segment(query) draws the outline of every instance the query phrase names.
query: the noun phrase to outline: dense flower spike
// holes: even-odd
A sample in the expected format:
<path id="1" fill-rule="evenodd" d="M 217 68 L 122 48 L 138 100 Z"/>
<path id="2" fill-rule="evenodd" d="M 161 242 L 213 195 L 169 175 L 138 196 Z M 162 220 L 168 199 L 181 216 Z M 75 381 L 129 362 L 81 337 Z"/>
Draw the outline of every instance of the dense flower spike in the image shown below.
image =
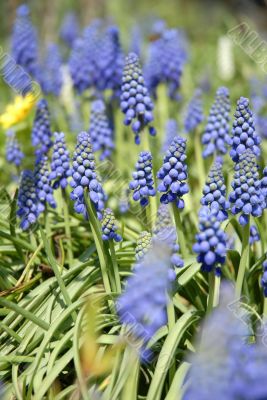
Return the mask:
<path id="1" fill-rule="evenodd" d="M 261 280 L 261 284 L 263 289 L 264 297 L 267 297 L 267 261 L 266 259 L 263 263 L 262 268 L 263 266 L 263 274 Z"/>
<path id="2" fill-rule="evenodd" d="M 47 154 L 53 143 L 51 139 L 52 135 L 50 124 L 50 115 L 47 102 L 45 99 L 41 99 L 37 104 L 37 107 L 34 121 L 32 131 L 32 144 L 36 149 L 36 154 L 38 155 L 43 154 Z"/>
<path id="3" fill-rule="evenodd" d="M 211 108 L 206 127 L 202 139 L 202 143 L 204 144 L 205 148 L 203 152 L 203 157 L 205 158 L 215 154 L 227 154 L 227 146 L 232 143 L 229 133 L 230 107 L 229 90 L 224 87 L 220 87 L 217 91 L 215 101 Z"/>
<path id="4" fill-rule="evenodd" d="M 184 123 L 185 131 L 188 133 L 194 131 L 197 127 L 204 119 L 203 111 L 202 96 L 202 92 L 200 89 L 196 89 L 192 99 L 188 105 L 188 106 L 185 117 Z"/>
<path id="5" fill-rule="evenodd" d="M 130 190 L 134 190 L 133 197 L 133 201 L 140 201 L 141 206 L 145 206 L 148 204 L 149 200 L 148 200 L 150 196 L 155 196 L 156 192 L 154 185 L 152 167 L 152 156 L 150 152 L 144 151 L 139 154 L 138 160 L 135 166 L 135 170 L 132 175 L 133 179 L 129 185 Z"/>
<path id="6" fill-rule="evenodd" d="M 187 178 L 187 167 L 185 163 L 186 157 L 185 151 L 186 147 L 186 140 L 180 137 L 176 137 L 173 141 L 165 155 L 163 165 L 156 176 L 162 181 L 158 188 L 159 192 L 164 192 L 160 199 L 161 203 L 167 204 L 168 203 L 175 202 L 177 207 L 180 209 L 184 209 L 184 201 L 182 198 L 189 190 L 187 183 L 185 182 Z"/>
<path id="7" fill-rule="evenodd" d="M 230 151 L 230 155 L 233 161 L 237 162 L 242 154 L 248 149 L 252 151 L 257 158 L 260 154 L 260 147 L 261 139 L 257 134 L 255 130 L 252 112 L 249 107 L 249 99 L 241 97 L 237 102 L 237 106 L 235 114 L 234 113 L 235 119 L 233 125 L 232 136 L 233 134 L 232 143 L 232 148 Z"/>
<path id="8" fill-rule="evenodd" d="M 34 173 L 34 177 L 37 197 L 40 203 L 39 208 L 42 213 L 47 205 L 49 205 L 53 208 L 55 208 L 56 204 L 55 200 L 53 196 L 53 190 L 51 185 L 50 174 L 48 167 L 48 158 L 43 155 L 41 157 L 37 157 L 37 159 Z"/>
<path id="9" fill-rule="evenodd" d="M 146 231 L 142 231 L 144 232 L 141 232 L 137 240 L 137 242 L 135 250 L 135 257 L 137 261 L 140 261 L 145 255 L 148 252 L 152 245 L 152 237 L 150 233 Z"/>
<path id="10" fill-rule="evenodd" d="M 40 213 L 39 202 L 37 197 L 35 185 L 33 172 L 29 170 L 24 170 L 21 175 L 21 179 L 19 188 L 18 199 L 18 208 L 17 215 L 21 218 L 20 226 L 22 230 L 28 230 L 31 225 L 35 224 L 37 220 Z"/>
<path id="11" fill-rule="evenodd" d="M 90 139 L 90 136 L 88 132 L 81 132 L 78 136 L 77 143 L 73 157 L 72 174 L 72 181 L 69 183 L 74 190 L 71 193 L 71 199 L 75 201 L 74 208 L 76 212 L 82 214 L 86 217 L 88 217 L 86 210 L 86 208 L 84 196 L 88 194 L 84 191 L 87 189 L 91 200 L 96 210 L 99 219 L 102 219 L 102 212 L 104 208 L 104 203 L 106 199 L 106 196 L 96 174 L 95 168 L 95 161 Z"/>
<path id="12" fill-rule="evenodd" d="M 250 215 L 257 217 L 261 216 L 264 208 L 266 206 L 264 197 L 261 188 L 261 182 L 259 178 L 258 168 L 255 156 L 252 151 L 249 149 L 240 155 L 238 163 L 235 166 L 235 170 L 234 179 L 232 183 L 233 192 L 230 193 L 229 200 L 233 205 L 231 210 L 234 215 L 239 214 L 239 223 L 242 225 L 247 225 Z"/>
<path id="13" fill-rule="evenodd" d="M 65 15 L 62 25 L 60 29 L 60 36 L 63 41 L 71 48 L 72 47 L 75 40 L 78 37 L 79 33 L 79 25 L 77 17 L 73 12 L 70 12 Z"/>
<path id="14" fill-rule="evenodd" d="M 175 137 L 178 136 L 178 128 L 177 121 L 173 119 L 168 119 L 165 126 L 165 137 L 164 142 L 162 148 L 162 152 L 165 153 L 168 149 L 172 142 Z"/>
<path id="15" fill-rule="evenodd" d="M 267 167 L 265 167 L 263 171 L 263 176 L 261 180 L 261 187 L 262 193 L 265 199 L 266 206 L 267 208 Z"/>
<path id="16" fill-rule="evenodd" d="M 138 56 L 131 52 L 126 58 L 123 74 L 121 92 L 121 103 L 120 103 L 122 112 L 126 115 L 124 122 L 125 125 L 131 125 L 132 129 L 135 134 L 135 143 L 140 145 L 140 132 L 147 126 L 149 126 L 149 132 L 153 137 L 156 133 L 155 128 L 149 125 L 153 120 L 153 109 L 154 107 L 147 90 L 139 63 Z"/>
<path id="17" fill-rule="evenodd" d="M 41 84 L 44 94 L 53 94 L 58 97 L 60 94 L 63 82 L 62 75 L 62 60 L 59 48 L 55 43 L 50 43 L 47 49 L 46 58 L 42 67 Z"/>
<path id="18" fill-rule="evenodd" d="M 255 225 L 251 225 L 250 228 L 250 236 L 249 241 L 250 245 L 254 244 L 255 242 L 260 241 L 260 237 L 259 232 L 256 226 Z"/>
<path id="19" fill-rule="evenodd" d="M 202 271 L 209 272 L 214 271 L 217 275 L 221 275 L 221 266 L 225 263 L 226 255 L 226 243 L 227 237 L 225 233 L 221 230 L 220 226 L 221 222 L 218 218 L 218 213 L 216 208 L 210 208 L 204 205 L 199 212 L 199 228 L 200 232 L 196 236 L 196 242 L 193 247 L 193 251 L 198 254 L 197 259 L 198 262 L 201 263 L 201 267 Z"/>
<path id="20" fill-rule="evenodd" d="M 24 156 L 23 152 L 22 152 L 14 131 L 11 130 L 7 132 L 6 137 L 7 135 L 6 150 L 6 159 L 8 163 L 13 164 L 18 168 L 21 164 L 24 157 Z"/>
<path id="21" fill-rule="evenodd" d="M 114 240 L 118 242 L 122 241 L 122 238 L 117 232 L 118 227 L 116 226 L 116 222 L 114 214 L 112 210 L 108 208 L 104 210 L 102 224 L 102 239 L 105 241 L 110 240 Z"/>
<path id="22" fill-rule="evenodd" d="M 63 132 L 55 132 L 54 136 L 55 140 L 53 148 L 53 152 L 51 166 L 50 180 L 55 181 L 52 188 L 56 189 L 60 186 L 63 190 L 67 187 L 68 183 L 68 177 L 71 176 L 70 160 L 69 153 L 66 146 L 65 140 L 65 136 Z"/>
<path id="23" fill-rule="evenodd" d="M 235 400 L 239 399 L 248 400 L 265 399 L 267 396 L 267 388 L 263 383 L 266 379 L 266 371 L 265 366 L 267 362 L 267 352 L 265 344 L 261 337 L 258 342 L 251 344 L 247 343 L 250 335 L 249 323 L 246 319 L 244 311 L 239 305 L 233 295 L 231 285 L 221 288 L 222 294 L 220 304 L 206 320 L 202 331 L 198 336 L 198 345 L 197 351 L 193 353 L 189 360 L 191 365 L 187 379 L 186 390 L 182 400 Z"/>
<path id="24" fill-rule="evenodd" d="M 171 283 L 174 278 L 174 274 L 170 269 L 170 256 L 168 247 L 165 243 L 156 242 L 139 263 L 134 267 L 133 274 L 128 280 L 125 291 L 120 297 L 117 304 L 117 309 L 121 322 L 129 326 L 131 334 L 137 339 L 143 341 L 143 345 L 141 349 L 141 356 L 147 362 L 150 355 L 145 352 L 145 346 L 157 331 L 161 327 L 167 322 L 166 313 L 166 307 L 169 301 L 168 294 L 171 288 Z"/>
<path id="25" fill-rule="evenodd" d="M 37 35 L 36 31 L 31 22 L 30 17 L 30 12 L 28 6 L 23 4 L 17 8 L 17 14 L 15 24 L 14 24 L 11 42 L 11 54 L 16 63 L 22 67 L 26 72 L 36 78 L 37 72 L 37 66 L 38 50 Z"/>
<path id="26" fill-rule="evenodd" d="M 97 100 L 92 103 L 91 108 L 90 125 L 89 132 L 94 152 L 101 151 L 100 160 L 104 160 L 105 158 L 110 157 L 111 153 L 114 148 L 114 145 L 112 135 L 112 131 L 109 125 L 108 119 L 106 115 L 105 106 L 104 102 L 101 100 Z"/>
<path id="27" fill-rule="evenodd" d="M 209 206 L 216 209 L 218 213 L 218 219 L 223 220 L 227 219 L 228 216 L 227 211 L 229 209 L 230 205 L 226 198 L 226 186 L 224 181 L 224 177 L 222 171 L 222 165 L 220 161 L 215 161 L 211 168 L 205 185 L 203 191 L 203 196 L 201 200 L 201 205 Z"/>

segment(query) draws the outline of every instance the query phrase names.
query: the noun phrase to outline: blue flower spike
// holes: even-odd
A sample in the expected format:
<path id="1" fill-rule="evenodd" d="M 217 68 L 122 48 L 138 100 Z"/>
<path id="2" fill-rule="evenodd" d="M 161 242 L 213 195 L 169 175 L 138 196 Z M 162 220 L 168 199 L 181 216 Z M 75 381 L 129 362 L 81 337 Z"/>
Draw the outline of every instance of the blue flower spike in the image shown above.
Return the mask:
<path id="1" fill-rule="evenodd" d="M 24 157 L 24 156 L 23 152 L 22 152 L 14 131 L 10 130 L 9 130 L 6 135 L 7 139 L 6 144 L 6 159 L 8 163 L 13 164 L 18 168 L 21 164 Z"/>
<path id="2" fill-rule="evenodd" d="M 65 190 L 68 184 L 68 179 L 71 175 L 70 160 L 69 152 L 67 149 L 65 141 L 65 136 L 63 132 L 55 132 L 54 137 L 55 139 L 53 147 L 53 151 L 51 165 L 51 169 L 50 178 L 53 182 L 53 188 L 56 189 L 60 187 Z"/>
<path id="3" fill-rule="evenodd" d="M 111 240 L 115 240 L 113 241 L 118 242 L 122 241 L 122 237 L 117 233 L 118 227 L 117 228 L 115 217 L 113 212 L 110 208 L 106 208 L 104 211 L 103 215 L 102 224 L 102 238 L 104 241 Z"/>
<path id="4" fill-rule="evenodd" d="M 39 202 L 36 191 L 33 172 L 29 170 L 24 170 L 21 175 L 21 177 L 18 195 L 18 208 L 17 215 L 21 218 L 20 226 L 23 231 L 27 230 L 34 225 L 37 221 L 40 213 Z"/>

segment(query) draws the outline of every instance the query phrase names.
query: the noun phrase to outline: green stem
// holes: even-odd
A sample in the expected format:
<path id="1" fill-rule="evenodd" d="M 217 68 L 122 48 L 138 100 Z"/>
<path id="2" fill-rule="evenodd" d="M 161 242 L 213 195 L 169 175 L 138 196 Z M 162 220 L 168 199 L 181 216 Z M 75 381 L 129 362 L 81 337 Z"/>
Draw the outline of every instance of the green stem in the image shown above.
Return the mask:
<path id="1" fill-rule="evenodd" d="M 119 273 L 119 269 L 116 257 L 116 255 L 113 240 L 109 240 L 109 244 L 111 257 L 113 269 L 113 273 L 116 286 L 116 291 L 117 293 L 121 293 L 121 283 Z"/>
<path id="2" fill-rule="evenodd" d="M 263 318 L 265 322 L 267 319 L 267 297 L 264 297 L 263 313 Z"/>
<path id="3" fill-rule="evenodd" d="M 207 314 L 209 314 L 212 310 L 212 309 L 218 305 L 219 299 L 220 278 L 219 276 L 216 276 L 212 270 L 209 274 L 209 291 L 207 309 Z"/>
<path id="4" fill-rule="evenodd" d="M 248 269 L 249 265 L 249 253 L 250 247 L 249 243 L 250 231 L 250 221 L 248 221 L 248 224 L 244 227 L 243 232 L 242 249 L 240 263 L 238 271 L 236 285 L 236 289 L 235 294 L 236 292 L 236 298 L 239 299 L 241 295 L 242 291 L 243 283 L 245 275 L 246 269 Z"/>
<path id="5" fill-rule="evenodd" d="M 62 188 L 61 193 L 62 191 L 63 205 L 63 210 L 65 226 L 65 231 L 67 239 L 66 241 L 67 249 L 68 261 L 69 267 L 71 267 L 73 262 L 72 242 L 69 213 L 68 208 L 68 207 L 66 190 Z"/>
<path id="6" fill-rule="evenodd" d="M 102 274 L 103 282 L 106 292 L 106 293 L 110 294 L 111 292 L 111 288 L 108 275 L 107 266 L 107 262 L 103 245 L 102 237 L 98 221 L 90 200 L 88 191 L 84 192 L 84 196 L 87 212 L 89 217 L 89 221 L 92 231 L 97 251 L 99 259 Z"/>
<path id="7" fill-rule="evenodd" d="M 187 255 L 187 252 L 185 238 L 183 231 L 182 223 L 179 210 L 177 208 L 175 204 L 173 203 L 172 205 L 173 213 L 175 221 L 177 234 L 177 238 L 179 242 L 180 246 L 180 248 L 183 259 L 185 259 Z"/>

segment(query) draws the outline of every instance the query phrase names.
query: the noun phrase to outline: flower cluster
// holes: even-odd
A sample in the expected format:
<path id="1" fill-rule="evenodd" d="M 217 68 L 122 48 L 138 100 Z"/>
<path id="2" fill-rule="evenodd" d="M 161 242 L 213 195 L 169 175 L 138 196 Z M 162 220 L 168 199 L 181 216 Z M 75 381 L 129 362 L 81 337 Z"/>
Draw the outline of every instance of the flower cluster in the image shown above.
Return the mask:
<path id="1" fill-rule="evenodd" d="M 90 139 L 88 132 L 81 132 L 78 136 L 77 143 L 73 157 L 72 172 L 72 181 L 69 183 L 74 190 L 71 193 L 71 199 L 75 201 L 74 208 L 76 212 L 82 214 L 88 218 L 84 196 L 87 196 L 86 189 L 88 191 L 90 199 L 95 207 L 99 219 L 102 219 L 102 212 L 104 208 L 104 203 L 106 199 L 106 196 L 96 174 L 95 167 L 95 161 Z"/>
<path id="2" fill-rule="evenodd" d="M 138 161 L 135 166 L 135 170 L 132 175 L 133 179 L 130 183 L 129 188 L 134 191 L 133 196 L 133 201 L 140 201 L 141 206 L 145 206 L 148 204 L 148 200 L 149 196 L 155 196 L 156 192 L 154 185 L 152 169 L 152 157 L 150 152 L 143 151 L 139 155 Z"/>
<path id="3" fill-rule="evenodd" d="M 230 205 L 226 198 L 226 186 L 224 181 L 224 177 L 222 171 L 222 165 L 220 161 L 215 161 L 211 168 L 205 185 L 203 189 L 203 196 L 201 200 L 201 204 L 206 206 L 210 206 L 212 208 L 216 208 L 218 215 L 218 219 L 223 220 L 227 219 L 228 216 L 227 211 L 229 209 Z"/>
<path id="4" fill-rule="evenodd" d="M 105 112 L 105 103 L 101 100 L 97 100 L 92 103 L 91 108 L 90 125 L 89 132 L 91 139 L 93 150 L 95 152 L 101 150 L 100 160 L 104 160 L 105 158 L 110 157 L 111 153 L 114 148 L 114 145 L 112 135 L 112 131 L 109 125 L 109 122 Z"/>
<path id="5" fill-rule="evenodd" d="M 108 208 L 106 208 L 103 213 L 102 228 L 102 238 L 104 241 L 111 240 L 116 240 L 114 241 L 119 242 L 123 239 L 122 238 L 117 232 L 118 227 L 116 226 L 116 222 L 114 214 L 112 210 Z"/>
<path id="6" fill-rule="evenodd" d="M 167 204 L 168 203 L 175 202 L 177 207 L 180 209 L 184 209 L 184 201 L 181 197 L 190 191 L 187 184 L 185 181 L 187 178 L 187 167 L 185 163 L 186 156 L 185 152 L 186 146 L 186 140 L 182 138 L 177 136 L 173 141 L 166 153 L 164 160 L 163 165 L 158 172 L 157 177 L 162 181 L 158 187 L 159 192 L 164 192 L 160 199 L 161 203 Z"/>
<path id="7" fill-rule="evenodd" d="M 162 148 L 162 152 L 165 153 L 168 149 L 172 142 L 175 137 L 178 136 L 178 130 L 177 121 L 173 119 L 169 119 L 168 121 L 167 119 L 165 130 L 165 139 Z"/>
<path id="8" fill-rule="evenodd" d="M 51 185 L 50 174 L 48 167 L 48 158 L 43 155 L 41 157 L 37 157 L 37 159 L 34 173 L 34 177 L 37 197 L 39 201 L 40 205 L 39 207 L 41 212 L 43 212 L 48 203 L 52 208 L 56 208 L 56 204 L 55 200 L 53 196 L 53 189 Z"/>
<path id="9" fill-rule="evenodd" d="M 266 205 L 267 203 L 267 167 L 265 167 L 263 171 L 263 176 L 261 180 L 261 187 L 262 193 L 265 199 Z"/>
<path id="10" fill-rule="evenodd" d="M 29 170 L 25 170 L 22 172 L 21 179 L 19 188 L 18 199 L 18 208 L 17 215 L 21 218 L 20 226 L 22 230 L 28 230 L 31 225 L 35 224 L 37 220 L 40 213 L 38 197 L 37 197 L 33 173 Z"/>
<path id="11" fill-rule="evenodd" d="M 56 44 L 52 43 L 47 48 L 46 58 L 42 66 L 42 70 L 41 85 L 44 94 L 53 94 L 58 97 L 60 94 L 63 82 L 62 75 L 62 60 L 59 48 Z"/>
<path id="12" fill-rule="evenodd" d="M 63 41 L 71 48 L 72 47 L 75 40 L 78 37 L 79 33 L 79 26 L 77 16 L 72 12 L 68 12 L 64 18 L 60 31 L 60 36 Z"/>
<path id="13" fill-rule="evenodd" d="M 120 104 L 122 112 L 125 114 L 124 125 L 131 125 L 132 129 L 135 134 L 135 143 L 140 145 L 140 132 L 147 126 L 149 126 L 149 132 L 153 137 L 156 133 L 155 128 L 149 125 L 153 120 L 153 114 L 152 112 L 154 107 L 147 90 L 139 63 L 138 56 L 131 52 L 126 58 L 123 72 L 121 92 L 121 102 Z"/>
<path id="14" fill-rule="evenodd" d="M 69 153 L 66 146 L 65 140 L 65 136 L 63 132 L 55 132 L 54 136 L 55 140 L 53 147 L 53 151 L 51 165 L 50 181 L 55 181 L 52 188 L 56 189 L 60 186 L 63 190 L 67 187 L 68 183 L 68 177 L 71 176 L 70 160 Z"/>
<path id="15" fill-rule="evenodd" d="M 136 261 L 138 261 L 142 260 L 145 255 L 151 247 L 152 245 L 152 237 L 150 233 L 146 231 L 142 231 L 144 232 L 141 232 L 137 240 L 135 251 L 135 255 Z"/>
<path id="16" fill-rule="evenodd" d="M 239 214 L 239 223 L 242 225 L 247 225 L 250 215 L 257 217 L 261 216 L 264 208 L 266 206 L 264 197 L 261 188 L 261 182 L 259 178 L 258 168 L 255 156 L 252 151 L 249 149 L 240 155 L 238 163 L 235 166 L 235 170 L 234 179 L 232 183 L 233 192 L 230 193 L 229 200 L 233 205 L 231 210 L 234 215 Z"/>
<path id="17" fill-rule="evenodd" d="M 23 152 L 22 152 L 14 131 L 11 130 L 7 132 L 6 152 L 6 158 L 7 162 L 13 164 L 18 168 L 21 164 L 24 157 L 24 156 Z"/>
<path id="18" fill-rule="evenodd" d="M 266 259 L 263 263 L 263 274 L 261 280 L 261 285 L 263 289 L 264 297 L 267 297 L 267 261 Z"/>
<path id="19" fill-rule="evenodd" d="M 223 230 L 220 229 L 221 222 L 218 218 L 216 208 L 210 208 L 204 205 L 199 212 L 199 228 L 200 232 L 196 236 L 196 242 L 193 247 L 193 251 L 198 254 L 197 259 L 198 262 L 201 263 L 201 267 L 202 271 L 209 272 L 214 271 L 217 275 L 221 275 L 221 266 L 225 263 L 226 255 L 226 243 L 227 237 Z"/>
<path id="20" fill-rule="evenodd" d="M 235 119 L 233 124 L 232 137 L 232 148 L 230 151 L 230 155 L 233 161 L 237 162 L 242 154 L 248 149 L 252 151 L 257 158 L 260 154 L 260 146 L 261 140 L 255 130 L 252 112 L 249 107 L 249 99 L 241 97 L 237 102 L 237 106 L 235 114 L 234 113 Z"/>
<path id="21" fill-rule="evenodd" d="M 203 111 L 202 96 L 202 92 L 200 89 L 196 89 L 193 96 L 192 100 L 189 102 L 185 117 L 184 122 L 185 131 L 188 133 L 194 131 L 197 127 L 204 119 Z"/>
<path id="22" fill-rule="evenodd" d="M 145 351 L 145 346 L 159 328 L 167 322 L 166 307 L 169 301 L 168 292 L 170 291 L 172 282 L 174 278 L 174 274 L 170 269 L 170 256 L 168 246 L 160 242 L 154 242 L 153 246 L 145 255 L 141 261 L 134 267 L 133 274 L 128 280 L 125 291 L 118 300 L 117 309 L 121 322 L 129 326 L 131 334 L 138 340 L 143 340 L 143 345 L 140 350 L 143 360 L 148 361 L 150 354 Z"/>
<path id="23" fill-rule="evenodd" d="M 51 139 L 52 135 L 50 124 L 50 116 L 46 99 L 41 99 L 37 104 L 37 108 L 35 117 L 32 130 L 32 144 L 36 149 L 36 155 L 47 154 L 49 150 L 53 144 Z"/>
<path id="24" fill-rule="evenodd" d="M 256 226 L 255 225 L 251 225 L 250 228 L 250 236 L 249 241 L 250 245 L 254 244 L 255 242 L 260 241 L 260 237 L 259 232 Z"/>
<path id="25" fill-rule="evenodd" d="M 224 87 L 220 87 L 217 91 L 215 101 L 211 108 L 204 134 L 203 133 L 202 140 L 203 145 L 204 144 L 205 148 L 203 152 L 203 157 L 206 158 L 214 154 L 227 154 L 227 146 L 232 143 L 229 133 L 230 107 L 229 90 Z"/>

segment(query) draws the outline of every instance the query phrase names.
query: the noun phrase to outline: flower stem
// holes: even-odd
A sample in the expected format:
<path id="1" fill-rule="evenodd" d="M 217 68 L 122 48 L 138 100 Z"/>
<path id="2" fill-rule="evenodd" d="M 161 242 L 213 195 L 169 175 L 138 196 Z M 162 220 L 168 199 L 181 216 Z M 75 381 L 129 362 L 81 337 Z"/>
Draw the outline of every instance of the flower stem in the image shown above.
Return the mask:
<path id="1" fill-rule="evenodd" d="M 183 231 L 182 223 L 179 210 L 177 208 L 175 204 L 173 203 L 172 205 L 173 213 L 175 221 L 177 234 L 177 238 L 179 242 L 180 246 L 181 252 L 183 259 L 185 259 L 187 255 L 187 252 L 185 239 Z"/>
<path id="2" fill-rule="evenodd" d="M 242 249 L 240 263 L 237 276 L 236 287 L 236 299 L 240 298 L 242 291 L 243 283 L 245 275 L 246 269 L 248 269 L 249 263 L 249 253 L 250 247 L 249 243 L 250 231 L 250 221 L 248 221 L 248 224 L 244 227 L 243 232 Z"/>
<path id="3" fill-rule="evenodd" d="M 209 274 L 208 279 L 209 277 L 209 291 L 207 309 L 207 313 L 209 314 L 212 310 L 213 308 L 217 306 L 219 299 L 220 278 L 220 277 L 215 275 L 213 271 L 212 270 Z"/>
<path id="4" fill-rule="evenodd" d="M 71 232 L 70 223 L 70 221 L 68 208 L 67 199 L 67 195 L 65 189 L 61 189 L 63 201 L 63 210 L 65 226 L 65 231 L 67 239 L 66 242 L 67 247 L 68 261 L 69 266 L 70 268 L 73 262 L 72 242 Z"/>
<path id="5" fill-rule="evenodd" d="M 121 283 L 119 273 L 119 269 L 116 257 L 115 249 L 113 240 L 109 240 L 109 245 L 111 257 L 113 269 L 113 273 L 116 286 L 116 291 L 117 293 L 121 293 Z"/>

